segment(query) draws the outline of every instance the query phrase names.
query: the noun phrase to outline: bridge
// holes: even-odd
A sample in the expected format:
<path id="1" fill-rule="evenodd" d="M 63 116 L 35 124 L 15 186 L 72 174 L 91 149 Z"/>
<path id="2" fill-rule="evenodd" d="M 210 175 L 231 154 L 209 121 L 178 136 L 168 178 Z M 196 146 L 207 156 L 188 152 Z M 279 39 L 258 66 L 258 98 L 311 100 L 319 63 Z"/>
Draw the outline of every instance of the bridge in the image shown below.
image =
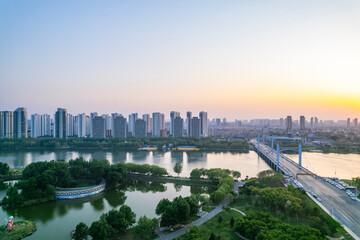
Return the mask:
<path id="1" fill-rule="evenodd" d="M 342 223 L 347 231 L 356 239 L 360 239 L 360 202 L 352 200 L 344 191 L 328 183 L 323 179 L 284 155 L 280 153 L 279 147 L 275 150 L 255 139 L 250 140 L 250 144 L 254 146 L 260 156 L 274 169 L 293 179 L 296 177 L 298 182 L 300 182 L 306 191 L 311 191 L 322 199 L 321 203 L 330 214 Z M 299 158 L 301 165 L 301 157 L 300 160 Z"/>

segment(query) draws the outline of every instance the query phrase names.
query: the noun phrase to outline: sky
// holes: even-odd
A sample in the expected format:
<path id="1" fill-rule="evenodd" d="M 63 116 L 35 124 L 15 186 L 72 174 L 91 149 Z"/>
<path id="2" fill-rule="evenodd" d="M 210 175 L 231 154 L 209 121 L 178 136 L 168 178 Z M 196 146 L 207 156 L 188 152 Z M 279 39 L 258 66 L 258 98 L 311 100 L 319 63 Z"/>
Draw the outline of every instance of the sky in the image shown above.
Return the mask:
<path id="1" fill-rule="evenodd" d="M 29 113 L 54 113 L 58 107 L 67 108 L 71 114 L 97 112 L 101 114 L 116 112 L 126 115 L 133 112 L 141 114 L 159 111 L 168 115 L 171 110 L 180 111 L 184 118 L 186 111 L 208 111 L 209 118 L 224 117 L 231 119 L 276 118 L 292 115 L 318 116 L 322 119 L 340 119 L 360 117 L 360 1 L 351 0 L 255 1 L 107 1 L 80 0 L 76 1 L 23 1 L 1 0 L 0 5 L 0 110 L 13 110 L 20 106 L 27 107 Z"/>

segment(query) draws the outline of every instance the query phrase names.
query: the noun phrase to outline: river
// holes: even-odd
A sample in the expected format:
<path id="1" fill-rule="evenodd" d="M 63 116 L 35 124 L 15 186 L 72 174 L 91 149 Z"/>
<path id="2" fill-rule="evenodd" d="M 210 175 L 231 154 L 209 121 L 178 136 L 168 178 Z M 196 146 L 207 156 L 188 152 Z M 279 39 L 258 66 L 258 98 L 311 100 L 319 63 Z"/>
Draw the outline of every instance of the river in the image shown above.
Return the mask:
<path id="1" fill-rule="evenodd" d="M 193 187 L 176 185 L 172 183 L 162 184 L 158 183 L 150 184 L 143 183 L 130 188 L 126 187 L 121 191 L 108 191 L 91 199 L 83 200 L 59 201 L 13 210 L 0 209 L 0 220 L 13 215 L 15 220 L 26 219 L 36 221 L 38 228 L 35 234 L 25 239 L 69 239 L 70 232 L 81 221 L 89 225 L 94 221 L 98 220 L 101 214 L 118 207 L 124 203 L 130 206 L 137 215 L 137 219 L 141 216 L 156 217 L 155 210 L 157 203 L 163 198 L 173 199 L 178 196 L 188 196 L 193 192 L 202 192 L 198 189 Z M 59 151 L 0 151 L 0 161 L 8 163 L 11 167 L 20 168 L 37 161 L 62 160 L 68 160 L 80 157 L 88 160 L 93 159 L 107 159 L 112 163 L 124 161 L 140 164 L 153 164 L 166 168 L 171 175 L 175 175 L 173 168 L 176 162 L 180 162 L 184 165 L 180 176 L 188 176 L 193 168 L 226 168 L 240 171 L 243 179 L 245 176 L 254 177 L 259 172 L 270 168 L 255 152 L 243 153 L 219 152 L 157 152 L 135 151 L 131 152 L 125 151 L 75 151 L 61 150 Z M 360 175 L 360 155 L 352 154 L 337 154 L 303 153 L 303 166 L 308 166 L 310 170 L 324 176 L 333 176 L 336 166 L 337 176 L 341 178 L 348 178 Z M 298 155 L 289 155 L 293 160 L 298 161 Z M 0 193 L 1 199 L 6 193 L 3 189 Z"/>

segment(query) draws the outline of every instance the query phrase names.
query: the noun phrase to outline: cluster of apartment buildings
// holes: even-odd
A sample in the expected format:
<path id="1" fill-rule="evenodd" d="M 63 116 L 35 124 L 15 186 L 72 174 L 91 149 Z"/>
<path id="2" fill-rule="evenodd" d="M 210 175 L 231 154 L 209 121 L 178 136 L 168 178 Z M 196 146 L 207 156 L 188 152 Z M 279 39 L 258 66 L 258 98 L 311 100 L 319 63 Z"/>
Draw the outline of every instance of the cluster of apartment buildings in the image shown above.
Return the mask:
<path id="1" fill-rule="evenodd" d="M 135 137 L 165 137 L 170 136 L 175 138 L 188 136 L 198 138 L 208 136 L 208 119 L 207 112 L 200 112 L 198 117 L 193 117 L 191 112 L 187 112 L 187 117 L 184 121 L 179 112 L 173 111 L 170 114 L 170 125 L 168 129 L 165 128 L 165 115 L 157 111 L 151 114 L 143 114 L 141 119 L 137 113 L 132 113 L 126 119 L 123 115 L 116 113 L 99 115 L 95 111 L 88 116 L 84 113 L 76 115 L 69 114 L 65 108 L 58 108 L 54 115 L 53 119 L 47 114 L 32 114 L 29 121 L 27 117 L 27 109 L 22 107 L 12 111 L 0 111 L 0 138 L 23 138 L 30 137 L 34 138 L 43 137 L 67 138 L 72 136 L 82 138 L 86 137 L 97 138 L 124 138 L 132 136 Z"/>

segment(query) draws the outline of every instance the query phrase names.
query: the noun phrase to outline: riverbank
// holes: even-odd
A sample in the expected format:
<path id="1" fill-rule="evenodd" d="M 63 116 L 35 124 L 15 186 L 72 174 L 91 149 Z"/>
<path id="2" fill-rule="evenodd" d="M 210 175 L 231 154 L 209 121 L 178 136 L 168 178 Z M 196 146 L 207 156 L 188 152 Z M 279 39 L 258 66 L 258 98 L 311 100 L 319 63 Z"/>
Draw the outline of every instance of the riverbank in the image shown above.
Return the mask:
<path id="1" fill-rule="evenodd" d="M 6 225 L 0 227 L 0 239 L 3 240 L 19 240 L 24 238 L 33 234 L 37 229 L 35 222 L 31 221 L 16 221 L 18 222 L 14 222 L 13 229 L 9 231 L 6 229 Z"/>

